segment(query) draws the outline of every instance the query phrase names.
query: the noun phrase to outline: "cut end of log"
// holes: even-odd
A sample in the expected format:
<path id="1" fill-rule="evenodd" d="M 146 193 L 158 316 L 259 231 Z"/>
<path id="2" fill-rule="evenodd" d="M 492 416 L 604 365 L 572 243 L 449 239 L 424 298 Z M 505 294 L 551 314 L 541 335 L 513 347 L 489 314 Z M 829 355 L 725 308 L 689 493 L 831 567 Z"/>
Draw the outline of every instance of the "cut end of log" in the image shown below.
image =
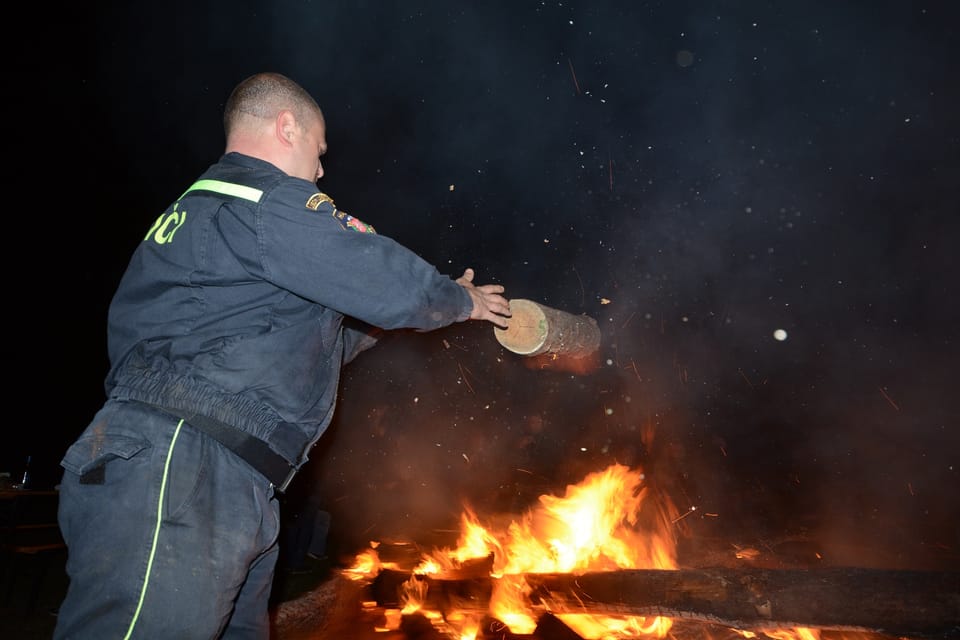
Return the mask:
<path id="1" fill-rule="evenodd" d="M 525 356 L 533 356 L 545 353 L 552 353 L 577 357 L 590 356 L 600 347 L 600 330 L 595 320 L 585 315 L 575 315 L 545 306 L 526 299 L 512 299 L 510 303 L 511 314 L 505 329 L 494 327 L 495 337 L 502 346 L 514 353 Z"/>
<path id="2" fill-rule="evenodd" d="M 544 313 L 540 306 L 534 302 L 524 299 L 512 299 L 510 303 L 511 316 L 507 321 L 507 329 L 495 328 L 495 335 L 499 343 L 507 349 L 520 355 L 533 355 L 540 352 L 546 341 L 547 335 L 547 321 Z"/>

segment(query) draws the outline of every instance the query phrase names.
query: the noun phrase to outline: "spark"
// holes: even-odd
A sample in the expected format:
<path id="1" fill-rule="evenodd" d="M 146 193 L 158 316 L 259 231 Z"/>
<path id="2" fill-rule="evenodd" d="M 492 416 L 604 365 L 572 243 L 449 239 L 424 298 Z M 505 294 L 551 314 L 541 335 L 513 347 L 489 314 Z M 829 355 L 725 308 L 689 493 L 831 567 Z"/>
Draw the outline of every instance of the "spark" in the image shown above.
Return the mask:
<path id="1" fill-rule="evenodd" d="M 451 343 L 444 339 L 442 341 L 446 349 L 450 349 L 452 347 L 458 348 L 462 351 L 467 352 L 468 350 L 467 348 L 461 345 L 455 343 Z"/>
<path id="2" fill-rule="evenodd" d="M 475 392 L 473 388 L 470 384 L 466 374 L 470 369 L 465 369 L 458 361 L 458 367 L 460 371 L 462 379 L 469 390 L 473 395 Z"/>
<path id="3" fill-rule="evenodd" d="M 578 83 L 572 63 L 572 62 L 568 57 L 568 63 L 572 76 L 576 91 L 578 95 L 581 93 L 580 87 Z"/>
<path id="4" fill-rule="evenodd" d="M 743 371 L 742 369 L 738 369 L 739 372 L 744 379 L 751 388 L 755 388 L 753 384 L 747 376 Z"/>
<path id="5" fill-rule="evenodd" d="M 694 506 L 689 507 L 689 509 L 683 514 L 671 521 L 671 524 L 674 524 L 679 521 L 685 518 L 692 513 L 698 508 L 694 505 Z"/>
<path id="6" fill-rule="evenodd" d="M 576 267 L 571 267 L 578 280 L 580 290 L 581 302 L 581 306 L 584 302 L 584 298 L 585 294 L 582 280 L 580 277 Z"/>
<path id="7" fill-rule="evenodd" d="M 634 311 L 635 312 L 631 312 L 630 316 L 625 320 L 621 327 L 622 328 L 626 328 L 626 327 L 635 315 L 637 313 Z"/>
<path id="8" fill-rule="evenodd" d="M 889 403 L 895 410 L 900 411 L 899 407 L 890 397 L 883 389 L 882 387 L 878 387 L 880 392 Z"/>
<path id="9" fill-rule="evenodd" d="M 609 187 L 610 191 L 613 191 L 613 167 L 612 158 L 608 151 L 608 167 L 609 183 Z"/>

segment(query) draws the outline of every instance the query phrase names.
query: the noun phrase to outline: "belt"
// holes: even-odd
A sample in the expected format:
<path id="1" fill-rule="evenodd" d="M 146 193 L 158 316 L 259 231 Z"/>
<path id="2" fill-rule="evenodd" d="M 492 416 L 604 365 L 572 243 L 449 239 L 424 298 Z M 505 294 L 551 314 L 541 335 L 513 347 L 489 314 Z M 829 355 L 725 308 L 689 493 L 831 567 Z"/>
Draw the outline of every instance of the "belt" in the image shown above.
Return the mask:
<path id="1" fill-rule="evenodd" d="M 218 420 L 201 415 L 188 413 L 180 410 L 162 407 L 162 409 L 181 418 L 191 426 L 208 435 L 233 452 L 264 476 L 281 493 L 286 490 L 298 469 L 281 456 L 270 449 L 266 442 Z"/>

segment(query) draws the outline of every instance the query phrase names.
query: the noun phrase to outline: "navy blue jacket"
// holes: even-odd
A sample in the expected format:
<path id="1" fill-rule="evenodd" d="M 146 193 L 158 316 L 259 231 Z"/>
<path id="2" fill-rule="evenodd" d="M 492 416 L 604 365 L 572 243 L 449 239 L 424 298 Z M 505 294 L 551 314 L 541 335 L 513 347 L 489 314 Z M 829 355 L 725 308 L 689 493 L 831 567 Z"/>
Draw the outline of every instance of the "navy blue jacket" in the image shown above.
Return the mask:
<path id="1" fill-rule="evenodd" d="M 231 152 L 214 164 L 156 220 L 130 261 L 108 310 L 108 351 L 111 365 L 105 384 L 109 398 L 135 400 L 187 414 L 200 414 L 259 438 L 297 469 L 307 460 L 307 452 L 332 420 L 341 366 L 375 341 L 364 332 L 344 325 L 345 316 L 382 329 L 433 330 L 469 318 L 473 303 L 464 288 L 413 252 L 342 211 L 311 182 L 287 175 L 268 162 Z"/>

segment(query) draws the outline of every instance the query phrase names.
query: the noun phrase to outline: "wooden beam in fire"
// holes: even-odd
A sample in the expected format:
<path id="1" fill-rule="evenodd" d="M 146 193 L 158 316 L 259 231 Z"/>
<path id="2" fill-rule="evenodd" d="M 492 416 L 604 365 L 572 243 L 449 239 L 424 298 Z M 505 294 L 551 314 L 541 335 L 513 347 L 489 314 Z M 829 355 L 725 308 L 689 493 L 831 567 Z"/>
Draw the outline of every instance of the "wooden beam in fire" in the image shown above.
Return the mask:
<path id="1" fill-rule="evenodd" d="M 808 627 L 826 630 L 869 632 L 911 639 L 960 638 L 960 572 L 897 570 L 836 567 L 809 569 L 717 568 L 667 570 L 625 570 L 576 574 L 527 574 L 523 576 L 530 588 L 529 605 L 544 612 L 631 616 L 665 616 L 681 622 L 698 621 L 751 631 L 779 628 Z M 382 570 L 371 586 L 371 592 L 380 607 L 402 607 L 403 584 L 412 579 L 426 582 L 426 594 L 422 608 L 441 612 L 466 611 L 481 615 L 488 609 L 495 579 L 488 576 L 460 577 L 454 580 L 414 575 L 404 571 Z"/>

